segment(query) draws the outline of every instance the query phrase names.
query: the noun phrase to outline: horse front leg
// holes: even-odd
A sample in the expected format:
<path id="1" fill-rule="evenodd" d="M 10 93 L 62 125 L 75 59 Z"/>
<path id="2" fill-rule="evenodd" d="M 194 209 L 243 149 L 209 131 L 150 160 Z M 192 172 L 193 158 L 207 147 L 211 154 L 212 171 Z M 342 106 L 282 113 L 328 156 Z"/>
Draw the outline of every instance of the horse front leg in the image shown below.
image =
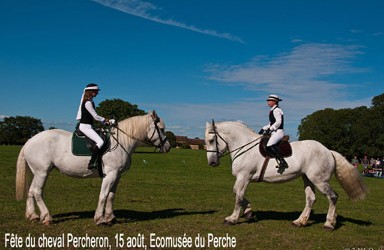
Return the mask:
<path id="1" fill-rule="evenodd" d="M 242 203 L 241 201 L 242 208 L 244 212 L 243 211 L 243 215 L 242 217 L 248 220 L 251 218 L 253 212 L 252 211 L 251 205 L 250 204 L 248 200 L 244 197 Z"/>
<path id="2" fill-rule="evenodd" d="M 233 213 L 229 216 L 225 218 L 224 223 L 226 224 L 233 225 L 237 223 L 239 219 L 240 215 L 241 209 L 244 205 L 247 209 L 248 208 L 249 202 L 245 199 L 244 198 L 245 192 L 249 183 L 249 180 L 241 176 L 242 177 L 237 177 L 236 181 L 234 185 L 233 190 L 235 194 L 235 205 Z"/>
<path id="3" fill-rule="evenodd" d="M 97 225 L 110 223 L 106 217 L 107 200 L 111 190 L 114 185 L 116 180 L 117 180 L 117 171 L 113 171 L 115 172 L 109 172 L 103 180 L 99 196 L 98 205 L 96 211 L 95 210 L 94 220 Z M 110 215 L 114 213 L 112 211 L 111 213 L 112 205 L 108 205 L 108 211 Z M 111 195 L 110 199 L 111 199 L 113 204 L 114 195 Z"/>

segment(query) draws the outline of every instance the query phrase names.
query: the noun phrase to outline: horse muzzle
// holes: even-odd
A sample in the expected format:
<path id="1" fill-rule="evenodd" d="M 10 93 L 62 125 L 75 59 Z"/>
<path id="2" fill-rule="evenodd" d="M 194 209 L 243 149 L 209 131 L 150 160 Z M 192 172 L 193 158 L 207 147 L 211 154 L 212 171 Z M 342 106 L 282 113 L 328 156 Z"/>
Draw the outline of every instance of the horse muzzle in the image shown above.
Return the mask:
<path id="1" fill-rule="evenodd" d="M 168 153 L 170 151 L 171 147 L 171 146 L 168 140 L 159 148 L 160 153 L 161 152 L 164 153 Z"/>
<path id="2" fill-rule="evenodd" d="M 215 167 L 220 165 L 220 161 L 218 157 L 208 157 L 208 164 L 211 166 Z"/>

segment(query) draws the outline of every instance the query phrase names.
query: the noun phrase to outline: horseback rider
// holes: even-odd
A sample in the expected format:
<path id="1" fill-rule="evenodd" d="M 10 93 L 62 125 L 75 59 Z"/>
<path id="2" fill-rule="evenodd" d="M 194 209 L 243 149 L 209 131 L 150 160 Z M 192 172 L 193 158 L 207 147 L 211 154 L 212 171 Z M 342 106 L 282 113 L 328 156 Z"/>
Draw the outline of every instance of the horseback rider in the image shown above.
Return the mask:
<path id="1" fill-rule="evenodd" d="M 267 102 L 268 106 L 271 107 L 269 114 L 269 124 L 265 125 L 260 131 L 259 134 L 272 134 L 267 144 L 266 151 L 271 155 L 278 160 L 279 166 L 287 168 L 288 166 L 285 160 L 280 153 L 277 145 L 285 135 L 284 130 L 284 117 L 282 109 L 279 106 L 279 101 L 283 101 L 281 100 L 278 95 L 269 95 Z"/>
<path id="2" fill-rule="evenodd" d="M 92 154 L 91 159 L 88 166 L 88 169 L 97 168 L 100 163 L 101 155 L 100 151 L 105 142 L 102 139 L 95 131 L 92 126 L 94 124 L 94 120 L 98 121 L 104 124 L 113 124 L 115 121 L 112 119 L 110 120 L 98 115 L 95 110 L 95 105 L 92 99 L 97 96 L 97 95 L 100 90 L 97 84 L 91 83 L 86 86 L 83 92 L 76 119 L 79 121 L 79 130 L 95 143 L 94 147 L 91 148 Z"/>

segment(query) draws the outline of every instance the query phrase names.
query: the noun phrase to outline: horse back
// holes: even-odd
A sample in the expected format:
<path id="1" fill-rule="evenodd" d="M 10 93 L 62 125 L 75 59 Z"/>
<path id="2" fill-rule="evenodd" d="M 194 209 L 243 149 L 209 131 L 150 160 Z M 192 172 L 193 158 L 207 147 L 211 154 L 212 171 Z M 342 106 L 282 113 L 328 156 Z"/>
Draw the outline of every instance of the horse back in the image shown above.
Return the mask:
<path id="1" fill-rule="evenodd" d="M 52 162 L 56 157 L 60 157 L 67 148 L 68 150 L 70 144 L 71 134 L 70 132 L 59 129 L 54 129 L 50 130 L 46 130 L 37 134 L 27 141 L 25 145 L 25 156 L 28 161 L 32 161 L 43 160 Z"/>

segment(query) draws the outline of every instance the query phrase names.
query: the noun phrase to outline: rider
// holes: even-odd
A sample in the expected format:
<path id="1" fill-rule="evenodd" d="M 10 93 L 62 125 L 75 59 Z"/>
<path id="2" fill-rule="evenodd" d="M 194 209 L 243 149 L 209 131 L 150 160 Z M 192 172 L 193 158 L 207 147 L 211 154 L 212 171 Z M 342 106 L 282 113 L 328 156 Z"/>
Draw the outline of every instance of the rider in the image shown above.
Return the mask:
<path id="1" fill-rule="evenodd" d="M 114 122 L 114 120 L 109 120 L 103 117 L 98 115 L 95 110 L 95 105 L 92 99 L 97 96 L 97 95 L 100 90 L 97 84 L 91 83 L 86 86 L 83 92 L 82 98 L 79 107 L 76 119 L 79 120 L 79 130 L 85 134 L 89 138 L 96 143 L 92 149 L 91 148 L 92 154 L 91 159 L 88 166 L 88 169 L 97 168 L 100 162 L 100 150 L 104 144 L 104 142 L 101 138 L 95 131 L 92 126 L 94 124 L 94 120 L 98 121 L 104 124 L 109 124 Z"/>
<path id="2" fill-rule="evenodd" d="M 269 95 L 267 102 L 268 106 L 272 108 L 269 113 L 269 119 L 270 123 L 266 125 L 260 130 L 259 134 L 268 133 L 272 134 L 267 144 L 267 149 L 266 147 L 267 152 L 277 159 L 278 159 L 280 167 L 288 167 L 288 166 L 285 160 L 281 155 L 277 146 L 277 145 L 285 135 L 284 130 L 284 117 L 282 109 L 279 106 L 279 101 L 283 101 L 281 100 L 278 95 Z"/>

